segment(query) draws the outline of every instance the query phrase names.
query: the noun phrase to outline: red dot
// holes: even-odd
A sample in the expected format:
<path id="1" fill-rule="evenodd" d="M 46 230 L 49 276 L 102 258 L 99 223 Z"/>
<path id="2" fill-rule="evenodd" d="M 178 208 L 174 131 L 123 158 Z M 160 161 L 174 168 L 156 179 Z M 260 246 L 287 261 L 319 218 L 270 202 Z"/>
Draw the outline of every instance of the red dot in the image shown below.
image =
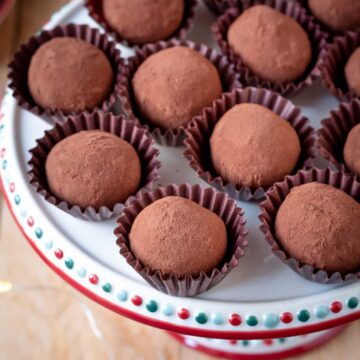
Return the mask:
<path id="1" fill-rule="evenodd" d="M 0 153 L 1 157 L 2 158 L 3 158 L 5 154 L 6 150 L 7 149 L 3 148 L 1 150 L 1 155 Z"/>
<path id="2" fill-rule="evenodd" d="M 273 340 L 271 339 L 264 339 L 263 341 L 264 345 L 271 346 L 273 344 Z"/>
<path id="3" fill-rule="evenodd" d="M 55 249 L 54 252 L 55 256 L 59 259 L 61 259 L 63 256 L 63 251 L 60 249 Z"/>
<path id="4" fill-rule="evenodd" d="M 10 188 L 10 192 L 13 193 L 15 190 L 15 184 L 14 183 L 10 183 L 9 188 Z"/>
<path id="5" fill-rule="evenodd" d="M 339 301 L 334 301 L 330 306 L 330 310 L 334 313 L 338 313 L 342 310 L 343 306 L 341 302 Z"/>
<path id="6" fill-rule="evenodd" d="M 189 318 L 190 317 L 190 313 L 188 309 L 183 308 L 179 310 L 178 313 L 177 312 L 179 318 L 185 320 Z"/>
<path id="7" fill-rule="evenodd" d="M 280 316 L 280 320 L 284 323 L 287 324 L 291 322 L 292 322 L 293 318 L 293 315 L 289 312 L 285 312 Z"/>
<path id="8" fill-rule="evenodd" d="M 239 326 L 242 322 L 241 316 L 238 314 L 231 314 L 228 320 L 231 325 L 234 326 Z"/>
<path id="9" fill-rule="evenodd" d="M 232 345 L 236 345 L 237 344 L 237 340 L 229 340 L 229 344 Z"/>
<path id="10" fill-rule="evenodd" d="M 131 299 L 131 302 L 136 306 L 140 306 L 142 303 L 142 298 L 140 296 L 136 295 Z"/>
<path id="11" fill-rule="evenodd" d="M 99 279 L 97 275 L 95 274 L 91 274 L 90 276 L 89 274 L 89 279 L 90 283 L 94 284 L 95 285 L 98 283 Z"/>
<path id="12" fill-rule="evenodd" d="M 30 227 L 32 227 L 34 224 L 34 219 L 30 216 L 29 218 L 28 216 L 27 222 Z"/>

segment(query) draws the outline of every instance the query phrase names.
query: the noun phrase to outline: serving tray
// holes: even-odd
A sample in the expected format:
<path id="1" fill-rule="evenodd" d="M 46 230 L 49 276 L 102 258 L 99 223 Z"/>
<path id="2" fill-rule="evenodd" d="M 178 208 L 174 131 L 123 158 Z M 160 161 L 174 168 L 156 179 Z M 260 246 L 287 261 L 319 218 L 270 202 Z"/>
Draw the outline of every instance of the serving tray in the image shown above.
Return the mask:
<path id="1" fill-rule="evenodd" d="M 116 225 L 116 219 L 100 222 L 89 222 L 75 218 L 51 205 L 35 192 L 29 184 L 27 176 L 29 155 L 28 150 L 35 146 L 35 140 L 43 136 L 44 131 L 53 127 L 48 118 L 40 118 L 17 106 L 10 89 L 7 89 L 3 98 L 0 115 L 0 162 L 1 188 L 9 208 L 21 231 L 34 249 L 52 269 L 66 281 L 93 300 L 125 316 L 149 325 L 188 335 L 222 339 L 257 339 L 280 338 L 323 330 L 360 318 L 360 307 L 358 301 L 360 294 L 360 282 L 347 283 L 340 286 L 324 285 L 310 282 L 300 277 L 280 262 L 271 252 L 259 228 L 259 208 L 255 202 L 239 202 L 239 206 L 244 209 L 249 231 L 246 255 L 240 259 L 238 267 L 219 285 L 205 293 L 193 298 L 181 298 L 165 295 L 150 287 L 120 256 L 113 231 Z M 321 119 L 338 106 L 338 101 L 326 92 L 318 80 L 314 85 L 291 99 L 311 121 L 313 127 L 318 128 Z M 198 178 L 182 155 L 183 149 L 158 146 L 162 164 L 160 185 L 184 182 L 206 184 Z M 46 30 L 61 24 L 72 23 L 86 23 L 94 27 L 99 26 L 88 16 L 82 0 L 75 0 L 56 12 L 45 26 Z M 201 2 L 196 9 L 195 25 L 188 35 L 188 39 L 215 47 L 210 28 L 215 18 Z M 133 50 L 119 45 L 123 57 L 127 58 L 133 54 Z"/>

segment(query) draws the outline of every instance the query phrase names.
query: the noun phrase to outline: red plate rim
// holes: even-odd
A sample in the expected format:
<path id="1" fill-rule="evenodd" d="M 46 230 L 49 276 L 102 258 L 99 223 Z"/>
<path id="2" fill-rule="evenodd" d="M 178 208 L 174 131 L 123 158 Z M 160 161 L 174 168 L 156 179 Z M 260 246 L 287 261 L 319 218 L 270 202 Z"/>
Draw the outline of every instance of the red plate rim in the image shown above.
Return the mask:
<path id="1" fill-rule="evenodd" d="M 15 2 L 15 0 L 4 0 L 2 4 L 0 2 L 0 23 L 5 20 L 5 19 L 9 13 L 13 6 Z"/>
<path id="2" fill-rule="evenodd" d="M 98 296 L 84 287 L 69 276 L 45 257 L 30 237 L 28 237 L 23 228 L 18 221 L 15 215 L 4 187 L 3 178 L 0 176 L 0 188 L 8 208 L 15 222 L 23 235 L 42 260 L 65 281 L 92 300 L 103 306 L 128 318 L 142 323 L 151 326 L 174 332 L 193 336 L 223 339 L 259 339 L 287 337 L 306 334 L 323 330 L 342 325 L 348 322 L 356 320 L 360 318 L 360 310 L 354 312 L 343 316 L 344 317 L 329 320 L 316 324 L 302 326 L 289 329 L 279 329 L 256 331 L 221 331 L 201 329 L 195 329 L 190 327 L 172 324 L 167 322 L 147 317 L 122 307 L 106 300 Z"/>
<path id="3" fill-rule="evenodd" d="M 319 347 L 331 340 L 341 332 L 345 329 L 343 326 L 332 330 L 328 333 L 326 333 L 313 340 L 308 343 L 296 346 L 292 348 L 281 351 L 276 351 L 272 352 L 269 348 L 269 352 L 265 354 L 257 354 L 235 353 L 215 349 L 207 347 L 199 343 L 189 346 L 184 336 L 178 334 L 169 332 L 169 335 L 179 342 L 183 345 L 190 348 L 201 352 L 211 356 L 223 358 L 233 360 L 279 360 L 298 355 L 310 351 Z"/>

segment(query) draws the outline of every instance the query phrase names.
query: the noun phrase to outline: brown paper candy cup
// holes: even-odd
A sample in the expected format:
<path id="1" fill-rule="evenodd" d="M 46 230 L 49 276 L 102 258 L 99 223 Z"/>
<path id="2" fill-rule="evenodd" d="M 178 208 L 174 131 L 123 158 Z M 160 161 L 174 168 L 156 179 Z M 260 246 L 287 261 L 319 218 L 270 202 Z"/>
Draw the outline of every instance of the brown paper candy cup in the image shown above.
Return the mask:
<path id="1" fill-rule="evenodd" d="M 46 115 L 51 117 L 55 120 L 62 121 L 69 115 L 76 115 L 81 113 L 81 111 L 67 112 L 40 107 L 34 101 L 29 91 L 27 81 L 28 71 L 31 59 L 38 48 L 46 42 L 57 37 L 74 37 L 88 42 L 102 50 L 109 60 L 113 69 L 114 75 L 114 82 L 112 91 L 105 101 L 94 109 L 88 109 L 93 111 L 100 110 L 107 111 L 112 107 L 116 100 L 116 84 L 124 67 L 124 63 L 120 56 L 120 51 L 115 48 L 115 43 L 109 40 L 107 36 L 99 32 L 98 30 L 85 25 L 68 24 L 68 25 L 59 26 L 51 30 L 43 30 L 40 34 L 33 37 L 16 52 L 11 63 L 9 65 L 10 71 L 8 76 L 10 81 L 9 87 L 13 90 L 13 95 L 21 107 L 32 112 L 37 115 Z"/>
<path id="2" fill-rule="evenodd" d="M 330 115 L 331 116 L 321 121 L 322 127 L 317 131 L 318 137 L 315 144 L 318 154 L 333 164 L 334 164 L 344 172 L 348 173 L 352 173 L 352 171 L 346 167 L 343 154 L 343 150 L 349 133 L 356 125 L 360 123 L 360 99 L 354 99 L 348 103 L 342 103 L 337 110 L 331 111 Z"/>
<path id="3" fill-rule="evenodd" d="M 305 87 L 311 85 L 320 75 L 319 65 L 321 64 L 324 54 L 325 40 L 326 36 L 320 29 L 319 25 L 315 23 L 313 19 L 299 3 L 285 0 L 255 0 L 250 3 L 244 0 L 239 2 L 236 8 L 228 9 L 223 15 L 218 18 L 217 22 L 213 25 L 212 30 L 219 47 L 222 51 L 235 65 L 240 74 L 240 82 L 249 86 L 260 87 L 273 90 L 283 95 L 293 94 L 298 92 Z M 239 56 L 232 49 L 227 40 L 227 34 L 230 26 L 248 7 L 260 4 L 265 4 L 291 17 L 301 25 L 308 35 L 312 48 L 312 58 L 310 64 L 304 74 L 300 78 L 295 81 L 283 84 L 279 83 L 275 83 L 262 79 L 254 73 L 244 64 Z"/>
<path id="4" fill-rule="evenodd" d="M 109 34 L 114 37 L 117 41 L 121 43 L 125 46 L 137 46 L 141 47 L 145 44 L 138 44 L 132 41 L 125 39 L 113 29 L 112 29 L 111 25 L 107 22 L 103 12 L 103 0 L 86 0 L 85 5 L 87 8 L 91 17 Z M 185 39 L 187 31 L 192 27 L 193 20 L 195 13 L 195 7 L 197 3 L 197 0 L 184 0 L 184 12 L 182 21 L 180 25 L 176 31 L 171 35 L 169 39 L 175 38 L 178 39 Z M 162 40 L 168 40 L 167 38 Z"/>
<path id="5" fill-rule="evenodd" d="M 293 187 L 312 182 L 317 182 L 327 184 L 344 191 L 358 201 L 360 198 L 360 183 L 351 175 L 328 169 L 317 169 L 315 168 L 308 171 L 300 171 L 296 174 L 292 176 L 287 176 L 283 182 L 277 183 L 266 192 L 266 200 L 260 204 L 261 212 L 259 218 L 261 222 L 260 230 L 265 234 L 265 238 L 271 247 L 272 252 L 286 265 L 301 276 L 309 280 L 325 284 L 338 284 L 345 281 L 356 279 L 360 277 L 360 272 L 343 274 L 338 272 L 332 273 L 323 270 L 317 269 L 312 266 L 301 263 L 293 257 L 289 257 L 283 249 L 275 236 L 274 225 L 277 212 L 280 206 Z"/>
<path id="6" fill-rule="evenodd" d="M 217 192 L 213 189 L 209 188 L 204 188 L 199 185 L 182 184 L 178 185 L 172 184 L 164 188 L 160 187 L 151 192 L 146 192 L 138 195 L 134 201 L 127 207 L 123 210 L 123 214 L 118 220 L 118 226 L 115 230 L 115 235 L 118 237 L 117 244 L 120 248 L 120 253 L 126 260 L 129 265 L 138 273 L 152 286 L 160 291 L 171 295 L 180 296 L 194 296 L 208 290 L 219 283 L 231 270 L 237 266 L 239 260 L 244 254 L 244 250 L 248 243 L 245 238 L 247 231 L 242 209 L 236 207 L 236 202 L 229 198 L 226 194 Z M 179 278 L 174 275 L 164 276 L 159 271 L 155 271 L 143 266 L 135 257 L 131 252 L 129 242 L 129 234 L 133 223 L 136 217 L 144 208 L 157 200 L 169 196 L 176 196 L 188 199 L 210 210 L 219 216 L 224 222 L 226 226 L 228 241 L 228 248 L 223 262 L 218 268 L 214 268 L 210 273 L 201 273 L 196 277 L 189 274 L 184 277 Z"/>
<path id="7" fill-rule="evenodd" d="M 213 130 L 216 124 L 223 115 L 230 109 L 237 104 L 246 103 L 252 103 L 261 105 L 273 111 L 290 124 L 296 131 L 300 141 L 301 147 L 301 153 L 294 172 L 303 167 L 305 161 L 313 155 L 313 147 L 315 140 L 315 133 L 313 129 L 310 125 L 308 119 L 301 114 L 301 110 L 293 105 L 292 102 L 284 98 L 278 94 L 269 90 L 249 87 L 244 89 L 237 89 L 229 93 L 223 94 L 222 98 L 214 102 L 212 107 L 206 108 L 201 115 L 194 118 L 186 131 L 186 138 L 184 142 L 186 147 L 184 155 L 189 161 L 190 166 L 196 171 L 199 177 L 218 190 L 226 192 L 233 198 L 237 200 L 261 200 L 264 196 L 265 192 L 265 188 L 252 188 L 231 183 L 224 180 L 218 175 L 212 165 L 209 141 Z"/>
<path id="8" fill-rule="evenodd" d="M 219 15 L 223 14 L 226 10 L 233 7 L 237 7 L 242 0 L 203 0 L 203 1 L 210 11 L 212 11 L 214 14 Z"/>
<path id="9" fill-rule="evenodd" d="M 354 98 L 360 98 L 360 96 L 356 95 L 354 91 L 349 90 L 345 76 L 345 66 L 351 55 L 360 45 L 360 29 L 355 32 L 347 32 L 344 36 L 335 37 L 334 41 L 326 46 L 325 56 L 323 62 L 320 67 L 322 79 L 324 84 L 332 95 L 336 97 L 341 101 L 349 101 Z"/>
<path id="10" fill-rule="evenodd" d="M 55 145 L 66 137 L 84 130 L 93 130 L 97 129 L 111 133 L 129 142 L 134 148 L 139 156 L 141 162 L 142 176 L 138 193 L 152 188 L 153 184 L 159 177 L 158 170 L 161 164 L 157 159 L 159 151 L 152 147 L 153 141 L 147 134 L 145 130 L 138 127 L 132 122 L 126 120 L 121 116 L 115 116 L 110 113 L 104 113 L 100 111 L 91 113 L 82 113 L 81 115 L 69 117 L 65 123 L 58 123 L 50 130 L 45 132 L 45 136 L 37 141 L 37 146 L 29 151 L 32 155 L 29 162 L 30 168 L 29 174 L 30 182 L 38 193 L 44 197 L 47 201 L 74 216 L 87 220 L 91 220 L 95 221 L 108 219 L 114 215 L 119 215 L 126 206 L 122 203 L 116 203 L 112 209 L 104 206 L 97 210 L 92 207 L 81 208 L 75 204 L 70 204 L 65 201 L 58 198 L 52 194 L 48 188 L 45 171 L 45 162 L 48 154 Z M 130 197 L 125 204 L 132 199 L 135 195 Z"/>
<path id="11" fill-rule="evenodd" d="M 131 82 L 134 75 L 141 64 L 151 55 L 165 49 L 177 46 L 185 46 L 198 52 L 214 64 L 218 71 L 222 82 L 223 91 L 228 91 L 241 86 L 238 80 L 238 76 L 233 65 L 223 56 L 216 51 L 202 44 L 198 44 L 188 41 L 180 41 L 172 40 L 167 42 L 160 42 L 147 45 L 137 51 L 134 57 L 130 58 L 126 68 L 119 87 L 119 97 L 122 108 L 127 117 L 135 121 L 148 129 L 155 140 L 161 145 L 176 146 L 182 145 L 185 134 L 185 127 L 182 126 L 175 130 L 169 129 L 165 130 L 155 127 L 143 121 L 137 111 L 132 92 L 132 87 Z"/>

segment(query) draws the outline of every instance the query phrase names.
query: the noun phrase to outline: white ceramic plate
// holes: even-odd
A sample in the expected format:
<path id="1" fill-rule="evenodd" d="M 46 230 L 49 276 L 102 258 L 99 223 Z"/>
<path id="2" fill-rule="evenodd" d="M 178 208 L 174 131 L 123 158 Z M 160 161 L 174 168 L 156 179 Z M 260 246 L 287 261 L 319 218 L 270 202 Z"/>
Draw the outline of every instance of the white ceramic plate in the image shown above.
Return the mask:
<path id="1" fill-rule="evenodd" d="M 42 137 L 44 130 L 51 128 L 51 124 L 18 107 L 8 88 L 3 100 L 0 127 L 0 163 L 3 192 L 16 221 L 30 243 L 43 259 L 65 280 L 94 300 L 124 315 L 151 325 L 192 335 L 220 338 L 244 338 L 284 337 L 324 329 L 360 317 L 357 304 L 360 293 L 360 281 L 337 287 L 312 283 L 294 273 L 273 256 L 259 229 L 258 208 L 255 203 L 238 202 L 244 210 L 247 221 L 249 246 L 238 267 L 218 286 L 195 298 L 178 298 L 165 295 L 148 286 L 121 257 L 113 233 L 116 218 L 105 222 L 89 222 L 77 219 L 65 213 L 48 203 L 32 189 L 28 182 L 27 175 L 29 155 L 28 150 L 35 146 L 35 140 Z M 337 108 L 337 101 L 317 83 L 292 99 L 310 119 L 314 127 L 318 127 L 321 119 L 327 116 L 330 110 Z M 199 180 L 182 156 L 183 149 L 160 147 L 162 166 L 160 184 L 188 182 L 206 184 Z M 88 17 L 82 1 L 76 0 L 55 13 L 45 28 L 49 29 L 59 24 L 74 23 L 86 23 L 95 27 L 96 23 Z M 196 11 L 195 25 L 187 38 L 215 47 L 210 28 L 215 17 L 200 2 Z M 132 56 L 132 50 L 119 46 L 124 57 Z"/>

